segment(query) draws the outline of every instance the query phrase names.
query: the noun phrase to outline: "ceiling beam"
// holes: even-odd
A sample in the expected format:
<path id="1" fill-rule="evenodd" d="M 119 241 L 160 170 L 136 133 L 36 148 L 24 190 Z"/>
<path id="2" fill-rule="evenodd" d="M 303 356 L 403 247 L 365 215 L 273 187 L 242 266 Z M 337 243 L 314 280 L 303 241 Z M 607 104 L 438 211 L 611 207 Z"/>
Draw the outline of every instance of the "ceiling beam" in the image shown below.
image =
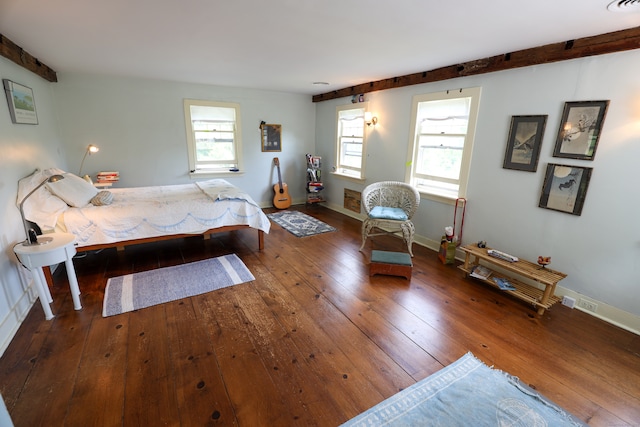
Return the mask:
<path id="1" fill-rule="evenodd" d="M 4 35 L 0 34 L 0 55 L 5 57 L 50 82 L 57 82 L 57 77 L 56 72 L 25 51 L 19 46 L 14 43 Z"/>
<path id="2" fill-rule="evenodd" d="M 503 54 L 422 72 L 370 82 L 313 96 L 313 102 L 318 102 L 365 93 L 451 79 L 459 77 L 481 74 L 561 61 L 636 49 L 640 48 L 640 26 L 630 29 L 542 46 Z"/>

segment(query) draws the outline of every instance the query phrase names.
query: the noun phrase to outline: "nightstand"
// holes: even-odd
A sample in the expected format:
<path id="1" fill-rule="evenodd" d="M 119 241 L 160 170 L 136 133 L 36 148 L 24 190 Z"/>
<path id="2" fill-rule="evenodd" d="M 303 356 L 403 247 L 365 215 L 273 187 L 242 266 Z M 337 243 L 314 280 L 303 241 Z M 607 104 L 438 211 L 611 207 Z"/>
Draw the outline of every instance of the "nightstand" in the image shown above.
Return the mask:
<path id="1" fill-rule="evenodd" d="M 49 266 L 63 262 L 65 263 L 71 294 L 73 301 L 75 310 L 79 310 L 82 308 L 79 296 L 80 292 L 72 260 L 73 256 L 76 254 L 75 243 L 75 235 L 68 233 L 52 233 L 44 235 L 38 236 L 38 240 L 43 243 L 32 245 L 25 245 L 21 242 L 15 245 L 13 249 L 16 255 L 20 261 L 32 274 L 37 291 L 45 314 L 45 317 L 48 321 L 54 317 L 50 305 L 53 301 L 46 281 L 42 269 L 43 266 Z M 50 238 L 52 240 L 44 242 Z"/>

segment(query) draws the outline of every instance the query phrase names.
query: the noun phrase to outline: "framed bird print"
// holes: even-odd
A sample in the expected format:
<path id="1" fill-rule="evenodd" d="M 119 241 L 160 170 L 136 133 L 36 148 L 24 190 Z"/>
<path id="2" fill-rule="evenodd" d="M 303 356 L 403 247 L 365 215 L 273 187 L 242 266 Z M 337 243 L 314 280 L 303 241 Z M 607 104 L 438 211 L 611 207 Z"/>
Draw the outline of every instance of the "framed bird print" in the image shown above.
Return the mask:
<path id="1" fill-rule="evenodd" d="M 585 200 L 587 190 L 592 172 L 592 168 L 557 164 L 548 164 L 540 198 L 539 207 L 558 211 L 580 216 L 581 214 Z"/>
<path id="2" fill-rule="evenodd" d="M 553 156 L 557 157 L 587 160 L 593 160 L 594 158 L 609 103 L 608 99 L 604 101 L 565 102 L 563 114 L 559 129 Z"/>
<path id="3" fill-rule="evenodd" d="M 532 172 L 536 172 L 547 119 L 547 115 L 528 115 L 524 116 L 512 116 L 511 125 L 508 138 L 503 165 L 503 168 Z"/>

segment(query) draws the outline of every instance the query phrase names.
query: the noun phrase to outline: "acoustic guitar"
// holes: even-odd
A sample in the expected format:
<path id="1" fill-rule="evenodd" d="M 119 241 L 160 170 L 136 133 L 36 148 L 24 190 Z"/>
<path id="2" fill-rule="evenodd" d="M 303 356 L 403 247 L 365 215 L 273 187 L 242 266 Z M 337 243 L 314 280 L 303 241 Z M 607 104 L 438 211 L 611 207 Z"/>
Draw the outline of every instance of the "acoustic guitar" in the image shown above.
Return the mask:
<path id="1" fill-rule="evenodd" d="M 275 195 L 274 194 L 273 205 L 278 209 L 286 209 L 291 206 L 291 200 L 290 196 L 288 192 L 288 188 L 287 184 L 282 182 L 280 167 L 279 159 L 275 156 L 274 161 L 277 168 L 278 176 L 278 183 L 273 186 Z"/>

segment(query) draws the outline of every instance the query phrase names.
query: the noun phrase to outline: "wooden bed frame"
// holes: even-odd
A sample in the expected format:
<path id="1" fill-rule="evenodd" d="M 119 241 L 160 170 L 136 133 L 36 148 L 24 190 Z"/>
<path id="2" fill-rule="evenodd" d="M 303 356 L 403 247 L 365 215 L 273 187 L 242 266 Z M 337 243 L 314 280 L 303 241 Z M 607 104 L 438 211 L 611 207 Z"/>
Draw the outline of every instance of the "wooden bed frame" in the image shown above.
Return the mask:
<path id="1" fill-rule="evenodd" d="M 194 233 L 176 234 L 129 240 L 111 243 L 86 246 L 76 248 L 77 252 L 84 252 L 103 249 L 115 248 L 119 251 L 123 250 L 127 246 L 154 242 L 202 235 L 206 238 L 214 234 L 253 228 L 248 225 L 235 225 L 233 226 L 225 226 L 207 230 L 201 233 Z M 50 288 L 53 284 L 53 279 L 50 267 L 46 265 L 43 270 L 47 283 Z M 259 250 L 264 250 L 264 231 L 257 228 L 258 236 L 258 246 Z"/>

